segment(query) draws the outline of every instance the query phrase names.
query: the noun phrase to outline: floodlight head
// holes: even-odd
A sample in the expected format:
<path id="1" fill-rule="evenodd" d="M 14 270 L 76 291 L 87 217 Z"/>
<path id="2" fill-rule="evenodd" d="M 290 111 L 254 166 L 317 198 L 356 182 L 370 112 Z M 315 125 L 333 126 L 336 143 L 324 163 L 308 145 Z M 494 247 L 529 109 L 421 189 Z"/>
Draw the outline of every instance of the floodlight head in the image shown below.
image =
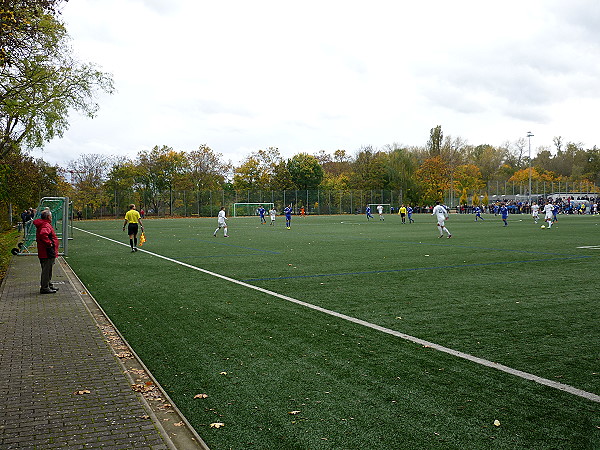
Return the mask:
<path id="1" fill-rule="evenodd" d="M 527 137 L 532 137 L 535 135 L 533 134 L 529 131 L 528 133 L 527 131 Z"/>

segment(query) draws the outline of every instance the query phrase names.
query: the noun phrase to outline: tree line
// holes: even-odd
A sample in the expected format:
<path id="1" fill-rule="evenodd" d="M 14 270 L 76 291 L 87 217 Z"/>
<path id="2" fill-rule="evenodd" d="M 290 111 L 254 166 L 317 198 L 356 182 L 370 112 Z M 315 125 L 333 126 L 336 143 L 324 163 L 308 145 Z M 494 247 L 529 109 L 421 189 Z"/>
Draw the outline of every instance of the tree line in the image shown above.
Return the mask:
<path id="1" fill-rule="evenodd" d="M 460 137 L 445 136 L 440 125 L 430 128 L 427 143 L 422 146 L 405 146 L 394 143 L 378 148 L 367 146 L 351 150 L 339 149 L 330 154 L 324 150 L 301 153 L 285 158 L 277 147 L 254 150 L 237 165 L 225 160 L 222 154 L 204 144 L 193 150 L 182 150 L 163 145 L 140 151 L 132 158 L 85 153 L 62 168 L 31 157 L 26 152 L 62 135 L 68 127 L 69 112 L 73 110 L 92 117 L 99 107 L 94 98 L 98 92 L 114 92 L 112 77 L 91 63 L 82 63 L 73 56 L 67 31 L 60 19 L 61 0 L 0 0 L 1 31 L 0 36 L 0 206 L 3 212 L 35 206 L 42 196 L 69 196 L 77 209 L 117 203 L 116 192 L 146 204 L 149 209 L 159 210 L 165 192 L 182 191 L 280 191 L 320 189 L 324 191 L 391 190 L 402 192 L 403 202 L 414 204 L 431 204 L 444 198 L 450 189 L 464 202 L 469 197 L 477 198 L 492 183 L 519 182 L 576 182 L 596 185 L 600 183 L 600 151 L 595 147 L 586 149 L 582 144 L 554 137 L 552 148 L 540 147 L 530 162 L 528 152 L 528 141 L 523 137 L 500 146 L 472 145 Z"/>
<path id="2" fill-rule="evenodd" d="M 527 184 L 530 172 L 533 183 L 578 182 L 592 192 L 600 181 L 600 151 L 596 148 L 584 149 L 581 145 L 555 137 L 555 149 L 540 148 L 531 162 L 531 171 L 524 138 L 500 147 L 488 145 L 470 145 L 462 138 L 443 137 L 441 125 L 430 129 L 430 140 L 423 147 L 408 147 L 392 144 L 377 149 L 370 146 L 359 148 L 352 154 L 342 149 L 332 152 L 299 153 L 285 159 L 278 148 L 270 147 L 253 151 L 238 164 L 234 164 L 205 144 L 192 151 L 179 151 L 164 145 L 141 151 L 133 158 L 85 154 L 72 161 L 65 167 L 52 166 L 18 153 L 11 154 L 11 165 L 20 169 L 9 184 L 3 183 L 6 195 L 18 208 L 35 205 L 41 195 L 69 196 L 77 209 L 92 208 L 135 201 L 156 212 L 161 209 L 165 193 L 187 191 L 283 191 L 306 190 L 338 191 L 361 190 L 390 190 L 402 192 L 403 201 L 415 205 L 425 205 L 444 200 L 452 188 L 461 204 L 485 194 L 489 184 L 511 182 Z"/>
<path id="3" fill-rule="evenodd" d="M 69 126 L 69 113 L 75 111 L 93 118 L 98 109 L 96 94 L 101 91 L 110 93 L 114 90 L 112 77 L 98 68 L 95 64 L 78 61 L 74 56 L 70 43 L 70 38 L 61 17 L 62 0 L 0 0 L 0 207 L 3 213 L 0 217 L 0 221 L 6 220 L 5 212 L 12 206 L 19 208 L 36 205 L 40 196 L 50 193 L 60 193 L 70 188 L 61 176 L 60 167 L 49 165 L 41 160 L 35 160 L 27 155 L 27 150 L 40 147 L 54 138 L 62 136 Z"/>

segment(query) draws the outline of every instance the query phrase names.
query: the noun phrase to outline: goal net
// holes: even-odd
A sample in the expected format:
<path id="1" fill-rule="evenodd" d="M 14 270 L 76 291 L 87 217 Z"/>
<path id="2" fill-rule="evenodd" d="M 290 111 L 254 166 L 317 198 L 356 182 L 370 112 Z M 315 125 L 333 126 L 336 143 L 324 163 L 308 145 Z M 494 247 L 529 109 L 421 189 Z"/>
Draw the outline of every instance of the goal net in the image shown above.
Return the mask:
<path id="1" fill-rule="evenodd" d="M 233 203 L 232 214 L 233 217 L 246 216 L 252 216 L 259 215 L 258 210 L 261 205 L 265 210 L 265 215 L 269 215 L 268 211 L 274 207 L 274 203 L 262 202 L 264 203 Z"/>
<path id="2" fill-rule="evenodd" d="M 41 212 L 46 209 L 50 210 L 52 214 L 52 218 L 51 222 L 59 241 L 59 255 L 67 255 L 68 242 L 69 238 L 69 222 L 70 218 L 69 211 L 69 201 L 68 197 L 44 197 L 41 200 L 32 219 L 23 224 L 24 230 L 23 241 L 18 243 L 18 248 L 12 249 L 12 253 L 16 255 L 20 254 L 37 255 L 36 228 L 32 221 L 41 218 Z"/>
<path id="3" fill-rule="evenodd" d="M 383 208 L 383 213 L 389 214 L 391 211 L 391 204 L 383 203 L 380 203 L 376 204 L 368 204 L 368 205 L 371 209 L 371 214 L 378 214 L 378 207 L 380 204 Z"/>

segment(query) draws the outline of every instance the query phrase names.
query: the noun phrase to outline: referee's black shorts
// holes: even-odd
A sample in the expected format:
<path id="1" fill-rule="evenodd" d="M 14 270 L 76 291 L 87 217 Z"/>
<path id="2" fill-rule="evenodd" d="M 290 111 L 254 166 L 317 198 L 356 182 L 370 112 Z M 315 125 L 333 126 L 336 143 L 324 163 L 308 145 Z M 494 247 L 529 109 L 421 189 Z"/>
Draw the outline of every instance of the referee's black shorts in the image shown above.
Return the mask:
<path id="1" fill-rule="evenodd" d="M 128 235 L 137 235 L 138 231 L 138 223 L 129 223 L 128 226 Z"/>

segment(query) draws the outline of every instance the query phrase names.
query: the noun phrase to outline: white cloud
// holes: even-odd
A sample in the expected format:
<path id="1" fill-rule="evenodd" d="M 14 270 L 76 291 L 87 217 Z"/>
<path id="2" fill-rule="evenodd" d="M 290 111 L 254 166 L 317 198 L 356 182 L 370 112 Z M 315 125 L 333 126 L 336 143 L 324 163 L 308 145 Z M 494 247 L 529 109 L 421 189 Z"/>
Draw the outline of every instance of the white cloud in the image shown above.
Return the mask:
<path id="1" fill-rule="evenodd" d="M 203 143 L 237 162 L 254 150 L 275 145 L 288 157 L 300 151 L 314 152 L 342 148 L 353 152 L 363 145 L 381 146 L 394 142 L 424 146 L 432 126 L 441 125 L 446 135 L 459 136 L 474 144 L 487 143 L 498 145 L 524 136 L 531 129 L 540 145 L 550 145 L 556 134 L 591 145 L 598 144 L 592 117 L 597 108 L 600 76 L 599 5 L 594 0 L 508 1 L 493 4 L 472 0 L 411 2 L 306 1 L 298 4 L 271 0 L 215 2 L 191 0 L 80 0 L 66 4 L 63 15 L 81 61 L 94 61 L 113 74 L 118 93 L 100 98 L 101 110 L 94 121 L 74 116 L 65 138 L 48 144 L 43 156 L 51 162 L 63 163 L 85 152 L 135 156 L 138 151 L 165 144 L 179 150 L 191 150 Z"/>

